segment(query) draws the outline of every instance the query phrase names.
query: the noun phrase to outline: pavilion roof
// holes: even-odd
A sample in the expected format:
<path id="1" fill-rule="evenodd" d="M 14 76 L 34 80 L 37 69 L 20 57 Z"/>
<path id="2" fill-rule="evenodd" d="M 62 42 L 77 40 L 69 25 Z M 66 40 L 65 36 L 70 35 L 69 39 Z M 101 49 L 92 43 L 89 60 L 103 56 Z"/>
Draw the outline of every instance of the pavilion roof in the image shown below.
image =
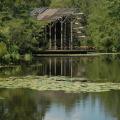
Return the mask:
<path id="1" fill-rule="evenodd" d="M 74 10 L 69 8 L 37 8 L 35 9 L 31 12 L 32 16 L 36 16 L 37 20 L 41 20 L 54 21 L 59 19 L 63 17 L 69 16 L 73 14 L 74 14 Z"/>

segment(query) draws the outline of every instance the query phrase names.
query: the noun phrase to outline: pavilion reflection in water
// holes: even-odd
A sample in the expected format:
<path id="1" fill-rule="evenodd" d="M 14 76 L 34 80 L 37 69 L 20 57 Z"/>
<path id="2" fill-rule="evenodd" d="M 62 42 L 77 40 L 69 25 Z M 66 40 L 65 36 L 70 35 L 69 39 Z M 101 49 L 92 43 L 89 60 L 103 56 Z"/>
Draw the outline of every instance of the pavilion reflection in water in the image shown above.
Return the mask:
<path id="1" fill-rule="evenodd" d="M 77 60 L 73 57 L 51 57 L 47 58 L 42 58 L 41 61 L 41 66 L 38 67 L 39 71 L 39 75 L 47 75 L 51 77 L 52 76 L 61 76 L 76 77 L 84 77 L 86 73 L 86 71 L 84 65 L 83 66 L 80 62 L 82 61 L 79 59 Z"/>

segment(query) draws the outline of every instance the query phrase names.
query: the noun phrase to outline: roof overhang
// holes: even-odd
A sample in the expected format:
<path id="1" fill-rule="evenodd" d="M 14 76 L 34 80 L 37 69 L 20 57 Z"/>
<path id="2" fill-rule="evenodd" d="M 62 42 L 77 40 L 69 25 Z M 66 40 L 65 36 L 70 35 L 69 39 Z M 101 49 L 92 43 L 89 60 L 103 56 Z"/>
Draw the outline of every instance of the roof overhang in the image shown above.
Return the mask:
<path id="1" fill-rule="evenodd" d="M 69 16 L 74 15 L 74 10 L 69 8 L 53 8 L 55 9 L 49 8 L 38 8 L 34 9 L 31 13 L 33 17 L 34 16 L 38 19 L 36 20 L 46 21 L 44 20 L 49 21 L 55 21 L 60 19 L 64 17 L 68 17 Z"/>

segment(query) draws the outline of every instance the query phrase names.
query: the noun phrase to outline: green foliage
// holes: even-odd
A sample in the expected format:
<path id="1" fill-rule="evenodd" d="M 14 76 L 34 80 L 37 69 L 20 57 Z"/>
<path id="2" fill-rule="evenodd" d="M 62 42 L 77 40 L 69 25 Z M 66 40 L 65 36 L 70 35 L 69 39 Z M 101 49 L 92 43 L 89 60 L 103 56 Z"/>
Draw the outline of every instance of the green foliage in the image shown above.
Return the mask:
<path id="1" fill-rule="evenodd" d="M 38 47 L 40 41 L 39 32 L 41 31 L 42 27 L 42 26 L 46 24 L 45 22 L 39 22 L 35 20 L 31 19 L 28 19 L 26 20 L 19 26 L 12 28 L 10 28 L 10 42 L 12 46 L 13 49 L 14 48 L 15 48 L 14 50 L 18 50 L 19 52 L 23 54 L 26 53 L 31 52 L 36 50 L 36 47 Z M 12 42 L 14 42 L 14 44 L 12 45 Z M 13 50 L 11 51 L 14 52 Z M 14 47 L 13 46 L 14 45 Z"/>
<path id="2" fill-rule="evenodd" d="M 30 54 L 25 54 L 24 56 L 24 60 L 27 61 L 31 61 L 32 59 L 32 55 Z"/>
<path id="3" fill-rule="evenodd" d="M 5 54 L 2 58 L 4 61 L 4 63 L 10 63 L 11 61 L 11 55 L 9 54 Z"/>
<path id="4" fill-rule="evenodd" d="M 72 5 L 71 6 L 72 0 L 52 0 L 51 3 L 50 7 L 57 7 L 62 8 L 67 7 L 71 7 Z"/>
<path id="5" fill-rule="evenodd" d="M 88 28 L 89 34 L 94 43 L 94 45 L 99 49 L 97 50 L 101 50 L 101 49 L 108 52 L 118 51 L 119 50 L 119 46 L 120 34 L 119 29 L 120 31 L 120 21 L 118 19 L 119 14 L 115 14 L 116 11 L 120 9 L 120 5 L 118 5 L 120 2 L 117 0 L 103 0 L 99 1 L 97 0 L 92 2 L 91 6 L 89 10 L 88 24 Z M 116 5 L 112 3 L 117 3 Z M 115 8 L 118 6 L 119 6 L 119 8 Z"/>
<path id="6" fill-rule="evenodd" d="M 1 42 L 0 43 L 0 58 L 4 56 L 7 52 L 7 48 L 5 43 Z"/>
<path id="7" fill-rule="evenodd" d="M 47 24 L 46 22 L 42 21 L 37 21 L 31 18 L 30 15 L 30 11 L 35 8 L 44 6 L 64 8 L 77 8 L 79 12 L 80 11 L 84 12 L 86 16 L 87 22 L 86 24 L 87 26 L 88 44 L 89 45 L 94 45 L 97 49 L 99 51 L 101 50 L 107 52 L 115 52 L 120 51 L 120 11 L 120 1 L 118 0 L 1 0 L 0 3 L 0 44 L 2 44 L 0 50 L 0 56 L 5 56 L 6 59 L 10 58 L 10 61 L 15 59 L 19 59 L 18 54 L 24 54 L 28 53 L 37 52 L 36 50 L 38 50 L 38 46 L 40 45 L 42 40 L 41 36 L 42 27 Z M 39 49 L 45 49 L 47 44 L 46 43 Z M 13 57 L 16 56 L 18 57 Z"/>
<path id="8" fill-rule="evenodd" d="M 50 4 L 50 0 L 11 0 L 12 1 L 6 0 L 1 0 L 0 3 L 0 42 L 4 42 L 5 44 L 6 45 L 1 44 L 0 49 L 0 55 L 5 61 L 13 62 L 18 61 L 20 58 L 20 54 L 24 54 L 33 52 L 37 50 L 41 39 L 40 34 L 39 34 L 42 29 L 43 25 L 44 25 L 47 23 L 43 21 L 44 22 L 37 21 L 30 17 L 30 13 L 34 8 L 42 6 L 47 6 Z M 7 49 L 8 50 L 5 50 L 6 47 Z M 4 48 L 4 51 L 3 50 Z"/>
<path id="9" fill-rule="evenodd" d="M 51 5 L 51 7 L 71 7 L 78 8 L 79 11 L 83 11 L 85 13 L 87 20 L 87 28 L 88 42 L 89 45 L 94 45 L 97 49 L 97 50 L 101 51 L 101 50 L 105 52 L 115 52 L 120 51 L 120 14 L 120 1 L 118 0 L 52 0 Z"/>
<path id="10" fill-rule="evenodd" d="M 112 19 L 116 20 L 120 21 L 120 1 L 118 0 L 107 0 L 107 6 L 109 10 L 109 12 L 108 12 L 111 18 L 114 18 Z"/>

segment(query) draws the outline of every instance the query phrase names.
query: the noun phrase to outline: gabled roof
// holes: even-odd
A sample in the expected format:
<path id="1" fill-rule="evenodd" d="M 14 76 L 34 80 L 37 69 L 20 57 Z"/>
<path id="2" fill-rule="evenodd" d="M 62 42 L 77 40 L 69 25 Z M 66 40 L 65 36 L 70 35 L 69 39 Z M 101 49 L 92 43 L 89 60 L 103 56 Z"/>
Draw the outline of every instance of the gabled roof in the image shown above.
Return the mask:
<path id="1" fill-rule="evenodd" d="M 60 17 L 69 16 L 73 14 L 74 14 L 74 10 L 73 9 L 61 8 L 52 8 L 54 9 L 50 8 L 38 8 L 36 9 L 31 12 L 32 16 L 36 16 L 37 20 L 43 20 L 52 21 L 62 18 Z"/>

